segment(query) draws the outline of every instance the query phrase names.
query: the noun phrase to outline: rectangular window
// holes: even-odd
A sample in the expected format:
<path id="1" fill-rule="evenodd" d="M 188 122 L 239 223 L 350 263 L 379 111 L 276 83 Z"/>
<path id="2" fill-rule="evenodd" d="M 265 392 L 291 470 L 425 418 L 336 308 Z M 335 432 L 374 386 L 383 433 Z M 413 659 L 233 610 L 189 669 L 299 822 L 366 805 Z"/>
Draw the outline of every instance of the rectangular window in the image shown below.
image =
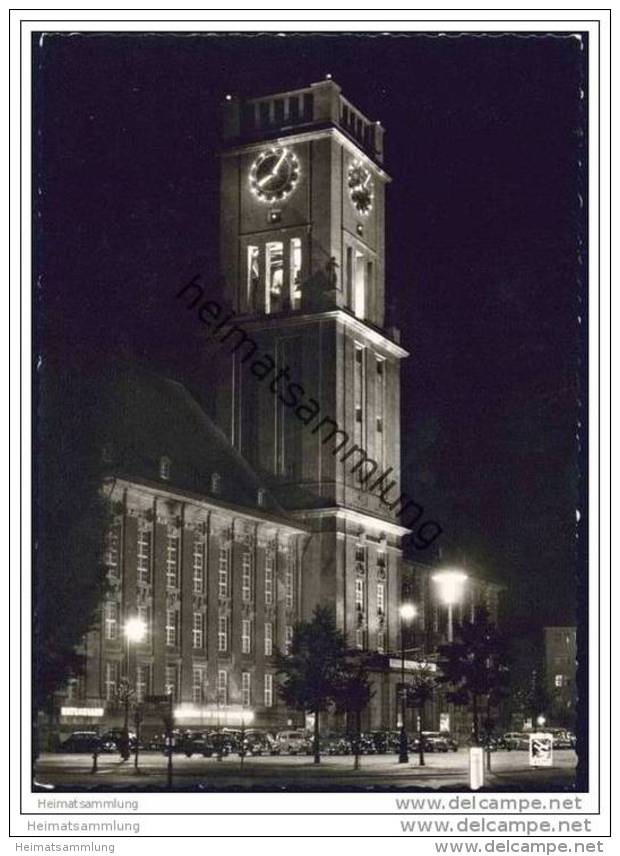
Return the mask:
<path id="1" fill-rule="evenodd" d="M 386 553 L 382 550 L 378 550 L 376 554 L 376 559 L 377 567 L 382 568 L 386 568 Z"/>
<path id="2" fill-rule="evenodd" d="M 266 245 L 266 273 L 267 295 L 267 313 L 274 313 L 283 310 L 283 277 L 284 273 L 283 258 L 283 242 L 268 242 Z"/>
<path id="3" fill-rule="evenodd" d="M 203 539 L 195 539 L 193 549 L 193 593 L 201 596 L 204 592 L 204 579 L 205 557 L 205 544 Z"/>
<path id="4" fill-rule="evenodd" d="M 562 674 L 559 674 L 555 675 L 555 687 L 559 688 L 563 687 L 564 683 L 564 677 Z"/>
<path id="5" fill-rule="evenodd" d="M 354 436 L 355 442 L 358 446 L 362 446 L 364 441 L 364 425 L 365 401 L 365 370 L 364 347 L 356 342 L 355 347 L 354 378 L 353 387 L 354 406 L 355 410 Z"/>
<path id="6" fill-rule="evenodd" d="M 252 581 L 252 555 L 249 550 L 245 550 L 242 556 L 242 599 L 245 603 L 251 601 L 252 589 L 251 583 Z"/>
<path id="7" fill-rule="evenodd" d="M 151 640 L 151 610 L 149 604 L 137 604 L 137 616 L 141 621 L 145 628 L 144 636 L 141 641 L 141 644 L 150 644 Z"/>
<path id="8" fill-rule="evenodd" d="M 242 653 L 247 654 L 251 653 L 251 623 L 250 619 L 242 619 L 242 633 L 241 637 L 242 647 Z"/>
<path id="9" fill-rule="evenodd" d="M 384 583 L 380 582 L 377 585 L 377 610 L 382 613 L 383 613 L 385 606 L 385 588 Z"/>
<path id="10" fill-rule="evenodd" d="M 174 701 L 176 700 L 178 695 L 178 675 L 179 671 L 176 664 L 167 664 L 165 667 L 165 683 L 164 690 L 166 695 L 172 695 Z"/>
<path id="11" fill-rule="evenodd" d="M 265 674 L 264 679 L 264 706 L 269 708 L 273 706 L 273 674 Z"/>
<path id="12" fill-rule="evenodd" d="M 347 298 L 347 303 L 350 308 L 352 308 L 354 303 L 353 288 L 353 249 L 349 245 L 346 249 L 346 276 Z"/>
<path id="13" fill-rule="evenodd" d="M 242 705 L 246 707 L 251 706 L 251 673 L 246 671 L 242 672 Z"/>
<path id="14" fill-rule="evenodd" d="M 385 360 L 381 358 L 376 357 L 375 400 L 376 424 L 375 449 L 375 458 L 381 467 L 384 461 L 384 440 L 383 436 L 384 432 L 385 402 Z"/>
<path id="15" fill-rule="evenodd" d="M 287 625 L 285 629 L 285 653 L 290 655 L 293 640 L 294 630 L 293 625 Z"/>
<path id="16" fill-rule="evenodd" d="M 166 624 L 165 628 L 166 636 L 166 645 L 169 647 L 175 647 L 178 643 L 178 611 L 175 609 L 166 609 Z"/>
<path id="17" fill-rule="evenodd" d="M 140 663 L 136 665 L 136 701 L 140 702 L 144 702 L 146 696 L 150 694 L 151 674 L 151 668 L 149 664 Z"/>
<path id="18" fill-rule="evenodd" d="M 106 534 L 105 543 L 104 562 L 107 568 L 107 574 L 110 579 L 120 579 L 120 526 L 116 525 Z"/>
<path id="19" fill-rule="evenodd" d="M 228 674 L 226 670 L 218 670 L 218 682 L 217 686 L 218 692 L 218 703 L 224 705 L 228 705 Z"/>
<path id="20" fill-rule="evenodd" d="M 363 649 L 364 645 L 364 632 L 362 628 L 357 628 L 355 632 L 355 646 L 359 649 Z"/>
<path id="21" fill-rule="evenodd" d="M 285 572 L 285 605 L 287 609 L 291 609 L 294 604 L 294 577 L 292 563 L 292 557 L 289 555 Z"/>
<path id="22" fill-rule="evenodd" d="M 192 642 L 192 647 L 195 649 L 202 649 L 204 646 L 204 613 L 200 611 L 193 613 Z"/>
<path id="23" fill-rule="evenodd" d="M 356 578 L 355 583 L 355 604 L 359 609 L 363 609 L 364 603 L 364 580 L 360 578 Z"/>
<path id="24" fill-rule="evenodd" d="M 224 599 L 228 598 L 229 594 L 229 548 L 226 546 L 221 546 L 219 552 L 218 577 L 218 590 L 219 598 Z"/>
<path id="25" fill-rule="evenodd" d="M 302 289 L 302 254 L 301 241 L 298 237 L 290 240 L 290 277 L 291 305 L 294 310 L 301 309 Z"/>
<path id="26" fill-rule="evenodd" d="M 269 606 L 273 604 L 273 580 L 275 560 L 275 554 L 270 550 L 268 550 L 265 560 L 265 604 Z"/>
<path id="27" fill-rule="evenodd" d="M 206 678 L 206 667 L 203 665 L 194 665 L 192 669 L 192 701 L 196 704 L 201 704 L 205 702 Z"/>
<path id="28" fill-rule="evenodd" d="M 355 552 L 355 559 L 356 563 L 360 564 L 365 566 L 366 562 L 366 547 L 363 545 L 356 545 Z"/>
<path id="29" fill-rule="evenodd" d="M 228 620 L 227 616 L 219 616 L 218 621 L 218 652 L 226 652 L 228 649 Z"/>
<path id="30" fill-rule="evenodd" d="M 178 589 L 179 538 L 176 530 L 169 529 L 167 535 L 166 558 L 166 584 L 168 589 Z"/>
<path id="31" fill-rule="evenodd" d="M 365 272 L 364 257 L 362 252 L 355 250 L 354 281 L 354 312 L 357 317 L 361 319 L 365 319 L 366 305 Z"/>
<path id="32" fill-rule="evenodd" d="M 259 250 L 258 246 L 251 245 L 247 247 L 247 293 L 248 307 L 251 312 L 256 312 L 264 310 L 264 303 L 261 307 L 260 282 L 260 271 Z"/>
<path id="33" fill-rule="evenodd" d="M 385 631 L 380 629 L 377 633 L 377 650 L 380 654 L 385 652 Z"/>
<path id="34" fill-rule="evenodd" d="M 119 680 L 119 663 L 116 661 L 106 661 L 105 666 L 104 679 L 105 695 L 106 701 L 111 701 L 115 699 Z"/>
<path id="35" fill-rule="evenodd" d="M 137 556 L 137 582 L 140 584 L 150 584 L 151 580 L 151 554 L 152 534 L 150 529 L 142 526 L 138 529 Z"/>
<path id="36" fill-rule="evenodd" d="M 272 656 L 273 652 L 273 626 L 271 622 L 266 622 L 264 626 L 264 652 L 265 656 Z"/>
<path id="37" fill-rule="evenodd" d="M 105 616 L 105 639 L 112 641 L 118 639 L 119 606 L 117 602 L 113 601 L 107 601 L 104 608 Z"/>

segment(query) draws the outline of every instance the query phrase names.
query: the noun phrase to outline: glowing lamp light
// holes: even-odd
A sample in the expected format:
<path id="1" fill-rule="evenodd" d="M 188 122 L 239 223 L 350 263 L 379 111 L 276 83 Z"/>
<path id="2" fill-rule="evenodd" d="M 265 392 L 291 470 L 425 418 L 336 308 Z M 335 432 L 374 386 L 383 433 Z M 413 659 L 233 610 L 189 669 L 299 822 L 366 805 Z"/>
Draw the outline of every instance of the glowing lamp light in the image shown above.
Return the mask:
<path id="1" fill-rule="evenodd" d="M 446 605 L 453 605 L 459 602 L 462 594 L 463 587 L 467 579 L 467 575 L 461 571 L 455 570 L 450 571 L 443 571 L 433 575 L 432 580 L 438 585 L 441 598 Z"/>
<path id="2" fill-rule="evenodd" d="M 332 79 L 332 74 L 330 73 L 327 73 L 325 76 L 327 80 Z"/>
<path id="3" fill-rule="evenodd" d="M 401 604 L 400 610 L 400 614 L 401 618 L 405 621 L 409 621 L 414 619 L 417 614 L 417 610 L 414 605 L 409 603 Z"/>
<path id="4" fill-rule="evenodd" d="M 225 99 L 227 101 L 231 101 L 232 99 L 232 95 L 230 94 L 226 94 Z"/>
<path id="5" fill-rule="evenodd" d="M 543 715 L 539 715 L 536 720 L 537 724 L 537 725 L 541 726 L 541 727 L 545 725 L 546 721 L 546 717 Z"/>
<path id="6" fill-rule="evenodd" d="M 133 617 L 128 619 L 124 627 L 124 634 L 129 642 L 136 643 L 143 641 L 147 633 L 147 626 L 143 619 L 137 617 Z"/>

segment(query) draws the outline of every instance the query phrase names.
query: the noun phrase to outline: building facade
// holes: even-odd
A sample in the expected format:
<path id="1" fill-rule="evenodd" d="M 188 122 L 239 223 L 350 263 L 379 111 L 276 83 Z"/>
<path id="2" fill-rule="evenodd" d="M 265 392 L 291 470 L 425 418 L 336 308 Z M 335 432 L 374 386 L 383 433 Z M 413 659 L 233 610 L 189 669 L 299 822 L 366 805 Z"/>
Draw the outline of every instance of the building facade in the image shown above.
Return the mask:
<path id="1" fill-rule="evenodd" d="M 84 642 L 88 670 L 63 701 L 63 729 L 82 727 L 101 717 L 119 725 L 118 685 L 125 677 L 138 699 L 172 693 L 178 725 L 239 724 L 239 719 L 272 729 L 301 722 L 278 701 L 273 656 L 290 642 L 295 621 L 308 619 L 318 604 L 330 606 L 349 646 L 375 655 L 374 695 L 364 721 L 365 728 L 394 728 L 397 723 L 397 670 L 390 665 L 400 645 L 401 541 L 407 530 L 407 511 L 417 508 L 400 490 L 400 361 L 407 356 L 396 331 L 385 328 L 385 187 L 390 180 L 383 166 L 383 128 L 347 101 L 334 81 L 326 80 L 306 88 L 246 101 L 226 100 L 221 171 L 221 296 L 216 299 L 193 280 L 178 295 L 188 309 L 195 309 L 209 333 L 205 349 L 214 424 L 177 383 L 134 377 L 120 407 L 125 422 L 109 442 L 110 478 L 105 487 L 115 510 L 106 556 L 110 584 L 98 625 Z M 130 644 L 123 628 L 136 615 L 147 627 L 146 638 Z"/>
<path id="2" fill-rule="evenodd" d="M 549 626 L 544 628 L 544 648 L 545 662 L 544 666 L 545 688 L 549 707 L 548 712 L 549 724 L 560 727 L 575 728 L 577 696 L 576 676 L 577 672 L 577 657 L 576 626 Z"/>

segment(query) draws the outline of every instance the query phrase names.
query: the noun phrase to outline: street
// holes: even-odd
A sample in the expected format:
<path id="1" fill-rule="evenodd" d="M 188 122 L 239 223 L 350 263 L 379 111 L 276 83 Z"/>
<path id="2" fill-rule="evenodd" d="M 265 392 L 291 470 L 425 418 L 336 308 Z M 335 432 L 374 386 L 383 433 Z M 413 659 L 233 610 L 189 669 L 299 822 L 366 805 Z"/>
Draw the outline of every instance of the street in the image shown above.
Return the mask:
<path id="1" fill-rule="evenodd" d="M 241 759 L 235 754 L 220 760 L 195 756 L 174 755 L 173 790 L 235 790 L 290 791 L 426 789 L 458 790 L 468 787 L 468 752 L 463 748 L 455 753 L 430 753 L 425 756 L 426 765 L 420 768 L 418 757 L 412 754 L 408 764 L 399 764 L 396 755 L 362 756 L 359 770 L 353 770 L 354 759 L 350 756 L 323 757 L 317 766 L 309 756 L 264 756 Z M 134 757 L 123 763 L 117 754 L 99 755 L 97 773 L 92 773 L 92 756 L 84 754 L 42 754 L 37 763 L 35 790 L 160 790 L 166 788 L 166 759 L 160 752 L 140 752 L 138 772 L 134 769 Z M 577 757 L 573 750 L 555 751 L 552 768 L 530 768 L 528 752 L 522 751 L 492 753 L 492 772 L 485 775 L 485 788 L 492 790 L 571 790 L 574 786 Z"/>

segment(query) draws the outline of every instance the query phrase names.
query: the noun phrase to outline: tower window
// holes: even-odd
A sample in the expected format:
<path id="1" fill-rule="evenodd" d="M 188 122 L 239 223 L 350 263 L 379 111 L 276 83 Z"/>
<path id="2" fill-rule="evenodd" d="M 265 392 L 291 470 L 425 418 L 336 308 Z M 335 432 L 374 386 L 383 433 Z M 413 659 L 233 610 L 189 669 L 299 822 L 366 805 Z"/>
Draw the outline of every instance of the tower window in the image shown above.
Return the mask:
<path id="1" fill-rule="evenodd" d="M 284 272 L 283 263 L 283 246 L 282 242 L 268 242 L 266 245 L 266 269 L 267 291 L 267 313 L 273 313 L 282 310 L 283 286 L 283 276 Z"/>
<path id="2" fill-rule="evenodd" d="M 365 267 L 364 262 L 364 254 L 356 250 L 355 255 L 354 284 L 354 311 L 356 316 L 361 319 L 365 318 L 366 306 Z"/>
<path id="3" fill-rule="evenodd" d="M 301 239 L 297 238 L 293 238 L 290 242 L 290 277 L 291 305 L 294 310 L 301 308 L 301 301 L 302 293 L 301 289 L 302 261 L 302 256 Z"/>
<path id="4" fill-rule="evenodd" d="M 166 480 L 170 480 L 170 475 L 171 461 L 166 455 L 160 458 L 159 468 L 159 472 L 160 478 Z"/>
<path id="5" fill-rule="evenodd" d="M 250 311 L 258 311 L 260 308 L 260 280 L 259 257 L 259 248 L 253 245 L 247 246 L 247 294 L 248 304 Z"/>

